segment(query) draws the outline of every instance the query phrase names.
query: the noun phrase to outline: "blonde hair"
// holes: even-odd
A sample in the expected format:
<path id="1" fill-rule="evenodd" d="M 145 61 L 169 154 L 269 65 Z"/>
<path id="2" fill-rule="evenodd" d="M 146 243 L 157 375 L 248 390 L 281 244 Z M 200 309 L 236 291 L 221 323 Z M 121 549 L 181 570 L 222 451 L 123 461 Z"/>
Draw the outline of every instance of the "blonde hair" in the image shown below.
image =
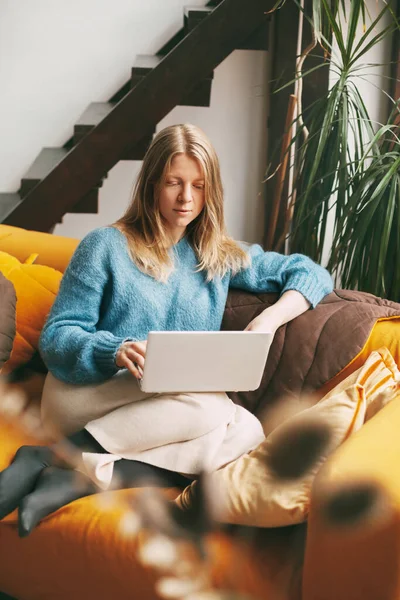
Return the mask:
<path id="1" fill-rule="evenodd" d="M 174 157 L 180 154 L 184 154 L 197 160 L 202 167 L 205 181 L 205 204 L 201 213 L 188 226 L 185 233 L 198 258 L 198 271 L 206 271 L 208 281 L 217 276 L 223 277 L 228 271 L 235 273 L 249 264 L 248 256 L 233 239 L 227 235 L 224 219 L 223 204 L 224 198 L 218 157 L 212 145 L 202 130 L 190 124 L 169 126 L 156 135 L 146 154 L 135 186 L 130 204 L 123 217 L 112 225 L 126 235 L 133 260 L 141 271 L 161 281 L 166 281 L 173 268 L 173 262 L 168 250 L 171 245 L 171 240 L 158 207 L 159 191 L 164 182 Z"/>

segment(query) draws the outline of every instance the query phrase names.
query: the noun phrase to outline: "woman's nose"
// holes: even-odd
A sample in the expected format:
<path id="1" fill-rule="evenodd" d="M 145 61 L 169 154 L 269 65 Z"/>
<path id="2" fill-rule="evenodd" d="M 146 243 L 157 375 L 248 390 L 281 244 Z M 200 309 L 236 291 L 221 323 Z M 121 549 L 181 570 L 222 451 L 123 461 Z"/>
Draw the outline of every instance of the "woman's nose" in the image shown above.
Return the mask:
<path id="1" fill-rule="evenodd" d="M 184 202 L 191 202 L 192 200 L 192 190 L 191 185 L 185 185 L 182 190 L 181 197 L 181 201 Z"/>

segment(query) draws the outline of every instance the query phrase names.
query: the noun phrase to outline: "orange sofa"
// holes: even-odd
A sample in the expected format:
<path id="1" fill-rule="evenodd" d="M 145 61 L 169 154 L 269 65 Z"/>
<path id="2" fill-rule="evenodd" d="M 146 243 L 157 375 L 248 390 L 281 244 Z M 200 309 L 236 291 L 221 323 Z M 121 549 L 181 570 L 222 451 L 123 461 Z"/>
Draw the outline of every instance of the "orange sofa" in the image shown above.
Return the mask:
<path id="1" fill-rule="evenodd" d="M 207 545 L 212 582 L 217 588 L 241 591 L 261 600 L 385 600 L 400 600 L 400 473 L 400 435 L 400 395 L 345 443 L 328 461 L 318 474 L 314 487 L 308 527 L 304 524 L 282 528 L 251 531 L 234 530 L 232 534 L 216 534 L 208 537 Z M 20 539 L 17 534 L 15 513 L 0 523 L 0 590 L 20 600 L 108 600 L 112 598 L 150 600 L 159 598 L 156 585 L 159 574 L 138 559 L 143 534 L 130 534 L 124 525 L 127 508 L 138 494 L 134 489 L 106 493 L 106 502 L 99 501 L 103 496 L 94 496 L 74 502 L 43 521 L 28 538 Z M 23 262 L 33 253 L 38 253 L 37 261 L 63 272 L 78 241 L 51 235 L 0 226 L 0 251 L 8 252 Z M 352 486 L 359 481 L 374 484 L 373 488 L 379 492 L 377 501 L 357 519 L 331 519 L 324 509 L 327 497 L 340 487 Z M 0 471 L 8 465 L 18 446 L 34 441 L 16 426 L 3 419 L 0 423 Z M 382 345 L 382 338 L 391 326 L 387 322 L 375 327 L 367 343 L 343 376 L 358 366 L 370 351 Z M 397 343 L 392 334 L 387 338 L 387 346 Z M 171 498 L 177 496 L 178 490 L 167 490 Z M 40 386 L 34 378 L 36 396 Z"/>

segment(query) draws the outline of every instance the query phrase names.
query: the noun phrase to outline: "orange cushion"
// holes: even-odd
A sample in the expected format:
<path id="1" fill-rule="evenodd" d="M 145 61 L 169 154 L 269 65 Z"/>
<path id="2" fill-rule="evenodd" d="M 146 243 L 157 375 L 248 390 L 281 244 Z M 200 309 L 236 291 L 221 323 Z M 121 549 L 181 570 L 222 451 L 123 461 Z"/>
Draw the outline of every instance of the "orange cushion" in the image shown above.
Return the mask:
<path id="1" fill-rule="evenodd" d="M 38 253 L 36 264 L 46 265 L 62 272 L 64 272 L 79 242 L 77 239 L 59 236 L 41 232 L 25 230 L 25 229 L 0 224 L 0 250 L 8 253 L 14 256 L 23 262 L 33 253 Z"/>
<path id="2" fill-rule="evenodd" d="M 137 490 L 123 490 L 79 500 L 64 507 L 43 521 L 27 539 L 19 538 L 15 524 L 17 519 L 16 511 L 0 522 L 0 590 L 22 600 L 41 600 L 45 598 L 61 600 L 87 600 L 93 598 L 104 600 L 115 598 L 126 600 L 136 597 L 145 600 L 156 599 L 153 589 L 153 575 L 138 564 L 136 556 L 137 541 L 124 533 L 123 518 Z M 20 446 L 26 444 L 39 444 L 35 440 L 22 432 L 12 424 L 0 418 L 0 471 L 7 467 Z M 102 504 L 99 498 L 108 498 Z"/>
<path id="3" fill-rule="evenodd" d="M 318 475 L 314 491 L 307 536 L 308 544 L 303 583 L 303 597 L 309 600 L 336 600 L 343 598 L 354 600 L 385 599 L 394 600 L 400 598 L 400 582 L 399 575 L 400 551 L 400 394 L 395 400 L 387 405 L 346 442 L 331 458 Z M 368 510 L 358 519 L 344 523 L 330 522 L 322 508 L 327 499 L 339 489 L 348 489 L 360 482 L 376 486 L 378 501 Z"/>
<path id="4" fill-rule="evenodd" d="M 5 252 L 0 251 L 0 271 L 14 286 L 17 298 L 16 313 L 16 334 L 10 359 L 4 364 L 4 372 L 9 372 L 15 369 L 18 365 L 26 363 L 38 348 L 39 337 L 44 324 L 58 291 L 62 273 L 50 267 L 33 264 L 37 257 L 36 253 L 28 257 L 25 263 L 21 264 L 18 259 Z"/>
<path id="5" fill-rule="evenodd" d="M 64 507 L 41 522 L 28 538 L 19 538 L 16 526 L 16 512 L 5 518 L 0 524 L 0 590 L 22 600 L 109 600 L 113 598 L 120 600 L 160 600 L 154 588 L 161 574 L 139 563 L 138 552 L 145 538 L 130 536 L 124 526 L 127 512 L 139 490 L 120 490 L 78 500 Z M 239 590 L 257 598 L 280 597 L 283 592 L 300 585 L 304 530 L 293 527 L 263 531 L 257 536 L 258 544 L 262 535 L 262 545 L 248 547 L 240 537 L 235 544 L 225 536 L 215 536 L 209 540 L 209 557 L 212 579 L 220 588 Z M 7 467 L 20 445 L 36 443 L 0 418 L 0 471 Z M 175 498 L 177 490 L 164 490 L 168 498 Z"/>
<path id="6" fill-rule="evenodd" d="M 321 398 L 363 365 L 371 353 L 383 347 L 387 348 L 400 369 L 400 317 L 395 316 L 379 319 L 375 324 L 364 346 L 361 350 L 350 362 L 347 366 L 317 391 L 318 398 Z"/>

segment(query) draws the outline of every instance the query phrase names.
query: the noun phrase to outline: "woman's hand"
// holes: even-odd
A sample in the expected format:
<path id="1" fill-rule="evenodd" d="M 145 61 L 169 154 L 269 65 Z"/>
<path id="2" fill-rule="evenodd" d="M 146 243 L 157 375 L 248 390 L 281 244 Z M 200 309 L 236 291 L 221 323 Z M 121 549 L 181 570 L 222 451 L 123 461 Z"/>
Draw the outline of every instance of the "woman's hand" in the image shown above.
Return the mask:
<path id="1" fill-rule="evenodd" d="M 283 294 L 275 304 L 267 308 L 259 315 L 249 323 L 245 330 L 246 331 L 269 332 L 275 333 L 278 328 L 303 313 L 311 307 L 310 302 L 301 294 L 294 290 L 289 290 Z"/>
<path id="2" fill-rule="evenodd" d="M 245 331 L 257 332 L 266 333 L 272 333 L 274 334 L 279 325 L 273 315 L 269 315 L 268 310 L 270 309 L 265 309 L 264 311 L 250 322 L 245 329 Z"/>
<path id="3" fill-rule="evenodd" d="M 143 372 L 147 345 L 147 341 L 141 341 L 137 342 L 133 341 L 127 341 L 121 345 L 116 354 L 116 365 L 120 368 L 127 368 L 136 379 L 141 379 Z"/>

